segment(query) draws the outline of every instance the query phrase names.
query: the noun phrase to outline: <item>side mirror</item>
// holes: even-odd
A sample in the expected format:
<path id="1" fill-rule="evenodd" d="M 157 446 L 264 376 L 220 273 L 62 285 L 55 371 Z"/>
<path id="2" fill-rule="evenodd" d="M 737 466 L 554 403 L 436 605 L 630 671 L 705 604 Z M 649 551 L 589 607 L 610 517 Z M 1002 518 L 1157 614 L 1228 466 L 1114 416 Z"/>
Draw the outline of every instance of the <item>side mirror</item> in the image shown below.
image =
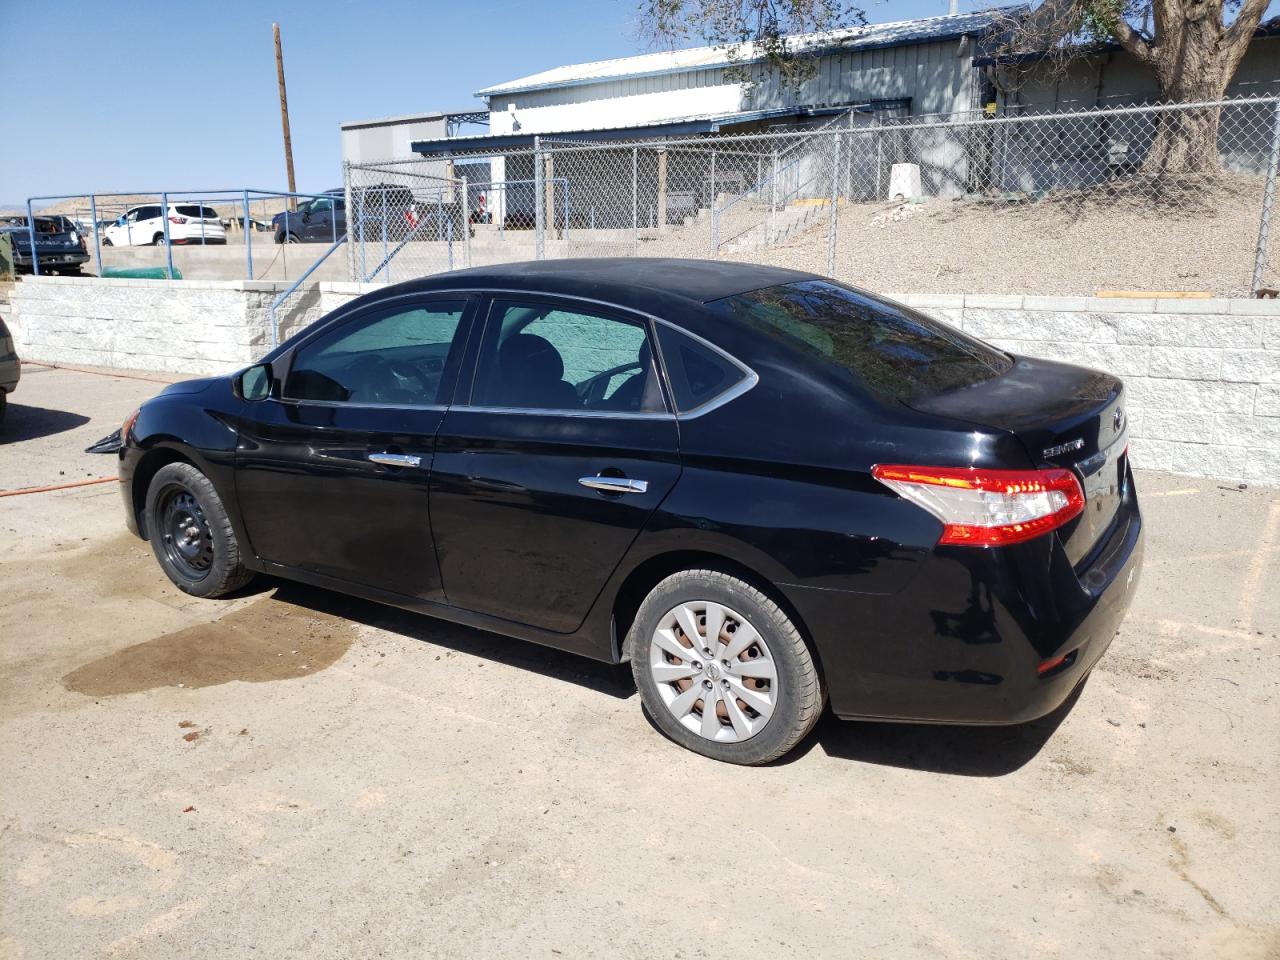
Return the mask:
<path id="1" fill-rule="evenodd" d="M 272 377 L 271 365 L 267 363 L 262 363 L 246 369 L 236 376 L 233 381 L 233 392 L 241 399 L 246 401 L 255 402 L 267 399 L 270 393 Z"/>

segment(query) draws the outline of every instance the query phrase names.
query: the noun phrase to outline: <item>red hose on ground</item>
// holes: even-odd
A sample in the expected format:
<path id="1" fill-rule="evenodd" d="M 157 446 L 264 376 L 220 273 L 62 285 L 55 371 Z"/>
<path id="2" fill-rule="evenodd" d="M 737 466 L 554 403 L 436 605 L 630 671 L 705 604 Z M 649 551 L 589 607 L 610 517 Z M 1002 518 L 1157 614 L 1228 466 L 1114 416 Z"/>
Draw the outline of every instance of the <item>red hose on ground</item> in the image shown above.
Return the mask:
<path id="1" fill-rule="evenodd" d="M 175 381 L 171 378 L 166 379 L 159 376 L 151 376 L 103 370 L 92 369 L 28 360 L 21 360 L 22 365 L 38 366 L 51 369 L 118 378 L 131 379 L 159 383 L 170 384 Z"/>
<path id="2" fill-rule="evenodd" d="M 0 491 L 0 498 L 21 495 L 48 492 L 71 488 L 119 481 L 119 477 L 101 477 L 70 482 L 54 485 L 23 488 L 4 491 Z"/>

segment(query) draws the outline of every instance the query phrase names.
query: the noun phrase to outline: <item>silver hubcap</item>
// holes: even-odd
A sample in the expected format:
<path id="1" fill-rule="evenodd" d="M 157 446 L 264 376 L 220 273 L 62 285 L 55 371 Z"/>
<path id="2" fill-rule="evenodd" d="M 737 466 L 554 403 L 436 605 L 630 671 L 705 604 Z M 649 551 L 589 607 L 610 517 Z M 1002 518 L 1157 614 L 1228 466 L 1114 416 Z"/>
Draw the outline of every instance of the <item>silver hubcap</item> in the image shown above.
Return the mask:
<path id="1" fill-rule="evenodd" d="M 768 722 L 777 703 L 778 681 L 776 664 L 765 641 L 741 614 L 713 601 L 688 601 L 669 611 L 660 621 L 652 637 L 648 667 L 667 710 L 687 729 L 710 741 L 735 742 L 750 738 L 760 732 Z"/>

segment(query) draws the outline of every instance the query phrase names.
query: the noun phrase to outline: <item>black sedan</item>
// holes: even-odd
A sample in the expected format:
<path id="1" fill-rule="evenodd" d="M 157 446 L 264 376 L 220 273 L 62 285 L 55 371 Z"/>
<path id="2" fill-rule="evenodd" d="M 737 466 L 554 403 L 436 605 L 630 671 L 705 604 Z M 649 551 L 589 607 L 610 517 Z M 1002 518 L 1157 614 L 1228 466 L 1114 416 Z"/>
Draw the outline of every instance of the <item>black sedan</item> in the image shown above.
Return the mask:
<path id="1" fill-rule="evenodd" d="M 807 273 L 720 262 L 617 259 L 526 263 L 448 273 L 389 287 L 337 309 L 238 375 L 178 383 L 148 402 L 98 448 L 118 453 L 128 527 L 151 542 L 164 572 L 187 593 L 210 598 L 239 589 L 257 572 L 287 577 L 613 662 L 629 661 L 646 711 L 673 741 L 719 760 L 756 765 L 780 757 L 807 735 L 827 701 L 840 718 L 1011 724 L 1036 718 L 1059 706 L 1102 656 L 1127 609 L 1142 556 L 1142 525 L 1128 460 L 1122 383 L 1106 373 L 1007 354 L 901 305 Z"/>

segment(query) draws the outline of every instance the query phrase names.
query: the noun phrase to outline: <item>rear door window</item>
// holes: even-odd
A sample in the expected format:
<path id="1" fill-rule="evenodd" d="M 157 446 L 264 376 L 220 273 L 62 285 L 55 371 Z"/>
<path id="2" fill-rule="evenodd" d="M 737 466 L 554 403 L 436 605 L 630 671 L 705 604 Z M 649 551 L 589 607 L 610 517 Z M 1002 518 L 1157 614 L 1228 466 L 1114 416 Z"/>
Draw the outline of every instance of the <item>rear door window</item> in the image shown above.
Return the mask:
<path id="1" fill-rule="evenodd" d="M 641 321 L 599 314 L 575 306 L 536 301 L 524 302 L 495 300 L 492 305 L 481 351 L 473 398 L 474 405 L 526 409 L 630 413 L 666 411 L 645 326 Z"/>
<path id="2" fill-rule="evenodd" d="M 909 401 L 997 377 L 1013 366 L 1010 356 L 910 308 L 825 280 L 812 280 L 760 289 L 711 302 L 708 308 L 747 323 L 793 348 L 849 372 L 868 390 L 887 399 Z"/>

